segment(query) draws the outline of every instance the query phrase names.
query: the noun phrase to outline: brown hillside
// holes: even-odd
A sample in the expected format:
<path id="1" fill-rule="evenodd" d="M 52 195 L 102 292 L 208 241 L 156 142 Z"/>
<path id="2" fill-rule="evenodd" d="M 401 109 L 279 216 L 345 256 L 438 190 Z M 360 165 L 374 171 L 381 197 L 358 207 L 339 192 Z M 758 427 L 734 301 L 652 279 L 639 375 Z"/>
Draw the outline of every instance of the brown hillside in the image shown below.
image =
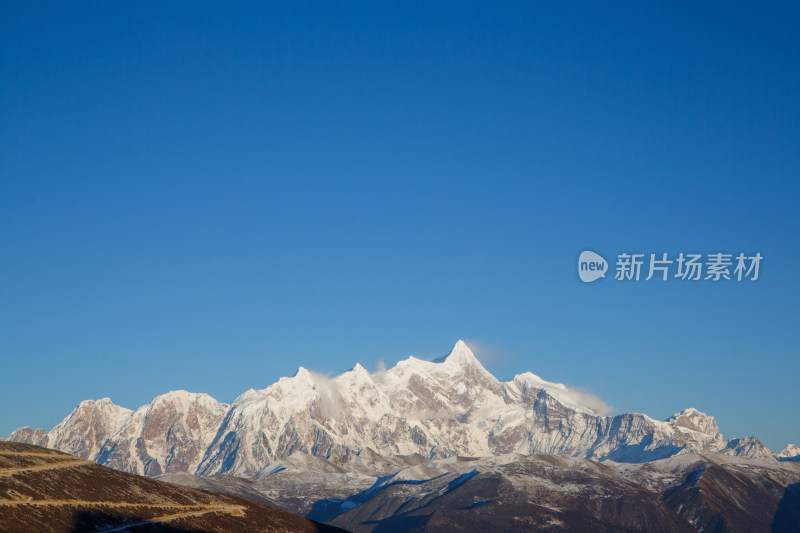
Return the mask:
<path id="1" fill-rule="evenodd" d="M 189 533 L 212 532 L 325 532 L 342 530 L 319 524 L 275 508 L 232 496 L 184 487 L 114 470 L 67 454 L 27 444 L 0 442 L 0 532 L 52 532 L 63 533 L 120 531 Z"/>

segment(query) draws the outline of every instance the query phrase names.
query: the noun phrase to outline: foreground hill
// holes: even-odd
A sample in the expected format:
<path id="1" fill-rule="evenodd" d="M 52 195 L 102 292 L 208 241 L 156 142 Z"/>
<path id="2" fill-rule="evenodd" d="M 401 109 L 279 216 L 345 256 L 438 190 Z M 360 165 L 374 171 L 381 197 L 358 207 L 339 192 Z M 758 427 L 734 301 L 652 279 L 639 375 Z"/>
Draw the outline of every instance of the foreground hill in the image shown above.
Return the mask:
<path id="1" fill-rule="evenodd" d="M 137 531 L 186 532 L 312 532 L 341 531 L 333 527 L 322 525 L 266 505 L 237 497 L 188 488 L 107 468 L 77 457 L 27 444 L 0 442 L 0 531 L 33 533 Z"/>
<path id="2" fill-rule="evenodd" d="M 529 372 L 516 375 L 512 381 L 500 382 L 481 365 L 464 342 L 459 341 L 447 357 L 433 362 L 410 357 L 390 369 L 371 374 L 358 364 L 351 370 L 331 379 L 300 368 L 294 377 L 284 378 L 264 389 L 247 391 L 229 405 L 218 402 L 206 394 L 172 391 L 133 411 L 116 405 L 108 399 L 84 401 L 50 431 L 20 428 L 9 439 L 53 448 L 124 471 L 151 476 L 175 473 L 210 475 L 225 473 L 240 476 L 258 476 L 269 463 L 299 451 L 325 459 L 348 456 L 370 448 L 385 456 L 418 454 L 432 458 L 534 453 L 619 462 L 645 462 L 681 454 L 718 452 L 731 455 L 778 460 L 755 436 L 725 441 L 713 418 L 695 409 L 686 409 L 661 422 L 638 412 L 605 417 L 602 402 L 560 384 L 548 382 Z M 784 460 L 792 460 L 790 448 Z"/>

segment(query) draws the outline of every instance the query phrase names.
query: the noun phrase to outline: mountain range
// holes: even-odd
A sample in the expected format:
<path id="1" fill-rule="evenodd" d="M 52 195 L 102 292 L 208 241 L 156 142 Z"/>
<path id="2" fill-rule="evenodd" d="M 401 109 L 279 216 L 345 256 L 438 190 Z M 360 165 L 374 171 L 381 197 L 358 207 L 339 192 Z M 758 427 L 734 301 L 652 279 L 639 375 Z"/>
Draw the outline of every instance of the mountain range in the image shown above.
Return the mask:
<path id="1" fill-rule="evenodd" d="M 433 362 L 410 357 L 387 370 L 369 373 L 361 365 L 332 378 L 304 369 L 263 389 L 246 391 L 231 404 L 219 403 L 208 395 L 174 390 L 133 411 L 105 399 L 84 401 L 51 430 L 24 428 L 14 431 L 7 440 L 48 447 L 122 471 L 257 502 L 350 531 L 446 531 L 469 528 L 510 531 L 641 531 L 800 532 L 800 449 L 792 444 L 776 455 L 753 436 L 724 440 L 714 418 L 690 407 L 662 421 L 637 413 L 606 416 L 604 403 L 590 395 L 526 372 L 505 383 L 490 374 L 461 340 L 447 356 Z"/>
<path id="2" fill-rule="evenodd" d="M 30 443 L 69 453 L 123 471 L 151 476 L 175 472 L 208 475 L 225 473 L 240 476 L 257 476 L 267 464 L 298 451 L 323 458 L 349 455 L 368 448 L 386 456 L 417 454 L 431 458 L 535 453 L 621 462 L 644 462 L 690 452 L 717 452 L 737 456 L 791 460 L 800 458 L 800 450 L 791 445 L 778 457 L 753 437 L 724 441 L 714 418 L 690 407 L 661 422 L 638 412 L 603 417 L 585 396 L 561 384 L 548 382 L 528 371 L 502 383 L 486 370 L 463 341 L 458 341 L 448 356 L 433 362 L 410 357 L 387 370 L 370 374 L 360 365 L 331 379 L 301 367 L 293 377 L 284 378 L 262 390 L 248 390 L 230 404 L 220 403 L 208 395 L 174 390 L 133 411 L 117 405 L 108 398 L 84 401 L 50 431 L 25 427 L 14 431 L 7 440 Z"/>
<path id="3" fill-rule="evenodd" d="M 120 470 L 150 476 L 176 472 L 203 475 L 226 474 L 244 477 L 259 476 L 270 463 L 298 452 L 326 459 L 356 454 L 368 448 L 386 456 L 418 454 L 432 459 L 460 456 L 492 456 L 506 454 L 542 454 L 619 462 L 640 463 L 692 452 L 717 452 L 728 455 L 777 460 L 800 459 L 800 450 L 790 445 L 779 457 L 753 437 L 725 440 L 712 417 L 690 407 L 662 421 L 635 412 L 605 417 L 591 398 L 563 385 L 546 381 L 527 371 L 506 382 L 499 381 L 483 367 L 464 341 L 458 341 L 448 356 L 433 362 L 410 357 L 387 370 L 370 373 L 360 365 L 331 379 L 301 367 L 293 377 L 283 378 L 264 389 L 246 391 L 230 404 L 221 403 L 206 394 L 172 391 L 133 411 L 117 405 L 108 398 L 84 401 L 50 431 L 25 427 L 14 431 L 7 440 L 34 444 L 62 451 Z"/>

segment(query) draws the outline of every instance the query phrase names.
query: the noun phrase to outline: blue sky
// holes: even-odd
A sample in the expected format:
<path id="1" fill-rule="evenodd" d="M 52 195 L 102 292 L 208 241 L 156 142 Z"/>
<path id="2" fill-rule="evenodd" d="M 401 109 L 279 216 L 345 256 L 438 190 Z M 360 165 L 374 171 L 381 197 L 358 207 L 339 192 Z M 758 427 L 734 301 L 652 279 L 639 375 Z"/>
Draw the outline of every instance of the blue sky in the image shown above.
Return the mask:
<path id="1" fill-rule="evenodd" d="M 0 435 L 23 425 L 52 427 L 81 400 L 108 396 L 125 407 L 140 406 L 162 392 L 182 388 L 230 401 L 248 388 L 263 388 L 301 366 L 336 374 L 360 363 L 444 355 L 459 337 L 474 341 L 488 369 L 504 381 L 523 371 L 590 390 L 620 411 L 639 411 L 661 419 L 690 405 L 714 415 L 726 437 L 757 435 L 774 450 L 800 440 L 798 320 L 800 79 L 796 7 L 757 4 L 567 5 L 432 3 L 223 3 L 92 2 L 6 5 L 0 18 L 0 371 Z M 760 252 L 764 257 L 757 283 L 578 281 L 576 256 L 588 247 L 613 260 L 617 252 Z"/>

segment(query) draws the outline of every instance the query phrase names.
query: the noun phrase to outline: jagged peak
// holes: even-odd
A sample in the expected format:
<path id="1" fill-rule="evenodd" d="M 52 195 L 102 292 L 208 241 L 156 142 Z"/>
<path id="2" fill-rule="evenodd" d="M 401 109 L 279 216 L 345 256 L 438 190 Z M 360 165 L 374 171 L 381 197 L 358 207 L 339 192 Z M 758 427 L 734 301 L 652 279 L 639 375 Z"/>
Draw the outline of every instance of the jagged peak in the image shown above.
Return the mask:
<path id="1" fill-rule="evenodd" d="M 311 374 L 309 370 L 302 366 L 300 366 L 296 372 L 292 377 L 293 378 L 306 378 L 306 377 L 310 378 Z"/>
<path id="2" fill-rule="evenodd" d="M 34 429 L 28 426 L 24 426 L 15 430 L 6 438 L 0 438 L 0 441 L 21 442 L 43 446 L 47 447 L 48 435 L 45 429 L 39 428 Z"/>
<path id="3" fill-rule="evenodd" d="M 95 400 L 90 399 L 81 401 L 78 406 L 101 405 L 115 405 L 109 397 L 106 397 Z"/>
<path id="4" fill-rule="evenodd" d="M 338 375 L 331 379 L 334 382 L 345 385 L 350 384 L 359 384 L 373 380 L 370 374 L 360 363 L 356 363 L 356 365 L 349 370 Z"/>
<path id="5" fill-rule="evenodd" d="M 349 371 L 351 372 L 355 372 L 361 374 L 365 373 L 368 374 L 370 373 L 359 363 L 356 363 L 354 367 Z"/>
<path id="6" fill-rule="evenodd" d="M 278 381 L 261 390 L 260 392 L 265 393 L 277 387 L 283 386 L 288 383 L 291 384 L 296 384 L 299 382 L 305 382 L 313 384 L 313 377 L 312 372 L 303 366 L 299 366 L 295 373 L 290 377 L 284 376 L 280 377 Z"/>
<path id="7" fill-rule="evenodd" d="M 85 400 L 80 402 L 73 412 L 85 409 L 99 409 L 105 411 L 116 411 L 129 412 L 133 410 L 115 404 L 108 396 L 97 400 Z"/>
<path id="8" fill-rule="evenodd" d="M 459 339 L 456 343 L 448 356 L 444 360 L 445 363 L 464 365 L 467 364 L 476 364 L 481 366 L 478 360 L 472 351 L 464 341 Z"/>
<path id="9" fill-rule="evenodd" d="M 674 417 L 682 416 L 697 416 L 713 418 L 701 411 L 693 407 L 689 407 L 672 416 Z"/>
<path id="10" fill-rule="evenodd" d="M 788 457 L 795 457 L 800 456 L 800 447 L 794 444 L 788 444 L 784 450 L 780 452 L 779 457 L 785 458 Z"/>
<path id="11" fill-rule="evenodd" d="M 695 408 L 691 407 L 678 412 L 665 421 L 677 428 L 681 428 L 699 432 L 713 437 L 718 440 L 722 440 L 722 435 L 719 430 L 715 418 Z"/>
<path id="12" fill-rule="evenodd" d="M 550 382 L 531 372 L 526 372 L 515 375 L 512 381 L 504 384 L 514 390 L 522 392 L 528 389 L 536 389 L 543 390 L 554 399 L 566 407 L 582 413 L 597 416 L 606 413 L 609 407 L 601 400 L 590 394 L 582 392 L 578 389 L 571 389 L 562 383 Z"/>
<path id="13" fill-rule="evenodd" d="M 300 365 L 294 375 L 290 377 L 281 377 L 278 382 L 274 383 L 262 391 L 268 393 L 273 390 L 282 390 L 285 392 L 296 393 L 302 390 L 315 389 L 317 383 L 322 376 L 309 370 L 309 369 Z"/>
<path id="14" fill-rule="evenodd" d="M 481 364 L 467 344 L 462 340 L 458 340 L 448 355 L 442 358 L 436 359 L 431 362 L 438 364 L 442 364 L 449 367 L 456 367 L 460 368 L 475 367 L 480 369 L 488 373 Z"/>
<path id="15" fill-rule="evenodd" d="M 700 421 L 704 419 L 712 423 L 716 424 L 715 418 L 693 407 L 690 407 L 674 414 L 665 421 L 672 423 L 687 419 Z"/>
<path id="16" fill-rule="evenodd" d="M 777 459 L 777 455 L 763 445 L 757 437 L 753 436 L 746 436 L 748 437 L 734 438 L 727 441 L 725 447 L 718 451 L 719 453 L 743 457 L 754 458 L 762 458 Z"/>
<path id="17" fill-rule="evenodd" d="M 431 361 L 418 358 L 412 355 L 405 359 L 398 362 L 390 371 L 392 373 L 404 373 L 409 371 L 430 372 L 438 372 L 442 371 L 453 374 L 468 368 L 476 369 L 485 374 L 494 378 L 481 364 L 464 341 L 458 340 L 448 355 Z"/>

